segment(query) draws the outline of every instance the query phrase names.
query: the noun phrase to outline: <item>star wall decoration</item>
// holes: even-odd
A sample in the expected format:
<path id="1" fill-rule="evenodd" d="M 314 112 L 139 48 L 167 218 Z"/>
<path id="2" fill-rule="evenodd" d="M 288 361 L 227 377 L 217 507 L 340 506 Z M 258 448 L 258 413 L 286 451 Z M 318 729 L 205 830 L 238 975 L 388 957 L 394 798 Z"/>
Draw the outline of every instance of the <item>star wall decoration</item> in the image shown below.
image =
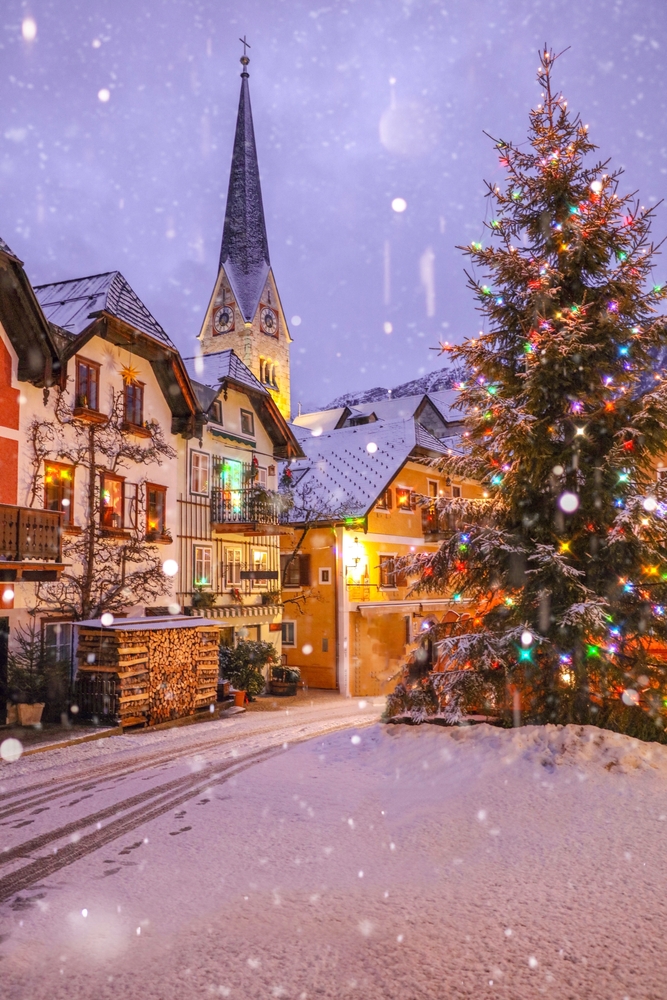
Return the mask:
<path id="1" fill-rule="evenodd" d="M 132 385 L 136 384 L 138 381 L 140 373 L 138 369 L 130 362 L 127 364 L 121 366 L 120 373 L 125 383 Z"/>

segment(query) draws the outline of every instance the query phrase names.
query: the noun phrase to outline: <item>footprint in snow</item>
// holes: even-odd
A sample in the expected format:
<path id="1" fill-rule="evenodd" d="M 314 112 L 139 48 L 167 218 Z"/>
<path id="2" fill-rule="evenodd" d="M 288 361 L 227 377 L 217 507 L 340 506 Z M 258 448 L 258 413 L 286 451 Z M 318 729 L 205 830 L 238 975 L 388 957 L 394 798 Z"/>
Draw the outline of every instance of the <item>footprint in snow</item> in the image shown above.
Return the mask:
<path id="1" fill-rule="evenodd" d="M 169 836 L 174 836 L 184 832 L 190 831 L 193 828 L 190 826 L 186 826 L 177 831 L 170 832 Z"/>
<path id="2" fill-rule="evenodd" d="M 118 853 L 121 855 L 128 855 L 131 851 L 136 849 L 142 846 L 143 841 L 140 840 L 126 847 Z"/>
<path id="3" fill-rule="evenodd" d="M 31 824 L 34 823 L 34 820 L 24 820 L 14 824 L 12 827 L 13 829 L 17 829 Z"/>
<path id="4" fill-rule="evenodd" d="M 107 870 L 103 872 L 103 877 L 110 876 L 114 875 L 120 871 L 122 869 L 119 867 L 118 867 L 111 869 L 107 869 Z"/>
<path id="5" fill-rule="evenodd" d="M 50 807 L 41 807 L 36 809 L 31 812 L 31 815 L 36 815 L 41 813 L 50 809 Z"/>

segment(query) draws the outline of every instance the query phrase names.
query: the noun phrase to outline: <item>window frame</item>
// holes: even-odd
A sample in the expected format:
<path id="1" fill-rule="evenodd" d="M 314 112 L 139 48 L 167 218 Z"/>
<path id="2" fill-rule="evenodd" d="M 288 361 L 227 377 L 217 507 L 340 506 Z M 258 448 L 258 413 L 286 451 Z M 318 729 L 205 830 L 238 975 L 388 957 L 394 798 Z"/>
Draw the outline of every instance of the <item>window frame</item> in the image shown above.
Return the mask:
<path id="1" fill-rule="evenodd" d="M 318 579 L 320 585 L 330 585 L 332 581 L 331 574 L 331 567 L 319 567 L 318 572 Z M 324 580 L 324 574 L 328 574 L 328 579 Z"/>
<path id="2" fill-rule="evenodd" d="M 397 486 L 395 489 L 396 495 L 396 508 L 402 512 L 407 513 L 413 513 L 414 509 L 414 499 L 415 493 L 413 489 L 409 487 L 401 487 Z M 408 500 L 407 505 L 399 503 L 399 494 L 406 494 Z"/>
<path id="3" fill-rule="evenodd" d="M 44 463 L 43 490 L 44 510 L 56 510 L 63 514 L 62 527 L 70 527 L 73 523 L 74 491 L 75 467 L 66 463 L 54 462 L 46 459 Z M 69 483 L 69 492 L 60 490 L 60 497 L 58 503 L 58 507 L 52 507 L 48 506 L 47 495 L 47 488 L 50 484 L 46 483 L 47 472 L 47 468 L 53 468 L 59 471 L 67 469 L 71 471 L 71 479 Z M 68 504 L 63 507 L 63 500 L 69 500 Z M 58 485 L 62 486 L 61 480 Z"/>
<path id="4" fill-rule="evenodd" d="M 384 590 L 397 590 L 395 564 L 396 554 L 386 553 L 378 553 L 379 589 Z M 385 570 L 388 566 L 392 567 L 386 571 L 387 579 L 394 582 L 383 582 L 383 577 L 385 574 Z"/>
<path id="5" fill-rule="evenodd" d="M 101 473 L 100 496 L 100 524 L 103 529 L 114 531 L 123 531 L 125 527 L 125 477 L 118 476 L 117 474 L 104 471 Z M 121 517 L 119 525 L 105 523 L 105 511 L 103 502 L 103 498 L 105 487 L 107 481 L 119 482 L 120 486 L 120 515 L 115 515 Z M 115 516 L 112 510 L 112 517 Z"/>
<path id="6" fill-rule="evenodd" d="M 209 418 L 211 421 L 219 426 L 224 426 L 223 412 L 222 401 L 219 399 L 215 399 L 211 404 L 209 408 Z M 219 417 L 215 415 L 219 413 Z"/>
<path id="7" fill-rule="evenodd" d="M 167 487 L 161 484 L 149 483 L 147 482 L 145 486 L 146 494 L 146 536 L 155 535 L 160 538 L 164 538 L 167 534 Z M 162 526 L 154 529 L 150 529 L 150 495 L 151 491 L 162 496 L 163 510 L 163 521 Z"/>
<path id="8" fill-rule="evenodd" d="M 241 434 L 246 437 L 255 437 L 254 411 L 240 408 L 240 422 Z M 244 430 L 244 417 L 249 418 L 250 427 L 250 431 Z"/>
<path id="9" fill-rule="evenodd" d="M 210 453 L 197 449 L 190 449 L 190 494 L 197 496 L 210 496 L 211 480 L 211 457 Z M 206 490 L 196 490 L 194 487 L 194 455 L 204 457 L 207 461 Z M 199 470 L 200 482 L 201 485 L 201 470 Z"/>
<path id="10" fill-rule="evenodd" d="M 457 484 L 458 485 L 452 485 L 452 498 L 462 498 L 461 486 Z"/>
<path id="11" fill-rule="evenodd" d="M 144 429 L 144 419 L 145 383 L 141 382 L 125 380 L 123 387 L 123 413 L 124 423 L 133 428 L 135 427 Z M 139 396 L 140 406 L 139 420 L 130 419 L 128 413 L 128 391 L 133 393 L 138 392 Z M 135 398 L 134 405 L 136 408 L 136 400 Z M 131 415 L 136 417 L 136 412 Z"/>
<path id="12" fill-rule="evenodd" d="M 226 587 L 231 588 L 239 589 L 244 581 L 242 581 L 240 575 L 243 565 L 243 548 L 240 546 L 224 546 L 224 578 Z M 239 570 L 231 575 L 238 576 L 238 579 L 230 580 L 229 567 L 232 566 L 234 570 Z M 230 560 L 229 555 L 231 553 L 238 554 L 239 560 L 234 559 Z"/>
<path id="13" fill-rule="evenodd" d="M 251 546 L 252 570 L 264 571 L 268 571 L 269 567 L 269 551 L 267 547 L 261 546 Z M 259 580 L 251 579 L 252 589 L 268 589 L 269 580 Z M 255 558 L 255 553 L 260 553 L 264 557 L 259 564 Z"/>
<path id="14" fill-rule="evenodd" d="M 283 619 L 281 623 L 281 643 L 283 647 L 292 648 L 296 648 L 297 644 L 297 622 L 293 620 Z M 288 641 L 285 635 L 285 626 L 291 627 L 292 637 L 292 642 Z"/>
<path id="15" fill-rule="evenodd" d="M 427 479 L 427 495 L 429 499 L 437 499 L 439 495 L 439 484 L 437 480 Z M 431 492 L 432 488 L 434 488 L 435 492 Z"/>
<path id="16" fill-rule="evenodd" d="M 386 511 L 393 510 L 393 500 L 392 487 L 388 486 L 382 493 L 376 504 L 376 509 Z"/>
<path id="17" fill-rule="evenodd" d="M 206 544 L 197 543 L 193 545 L 192 580 L 192 584 L 193 588 L 200 588 L 203 590 L 213 590 L 213 546 Z M 197 566 L 198 558 L 197 553 L 199 550 L 203 553 L 208 553 L 208 560 L 201 560 L 203 569 L 204 562 L 208 562 L 209 574 L 209 583 L 202 583 L 202 576 L 197 580 Z"/>
<path id="18" fill-rule="evenodd" d="M 101 364 L 79 355 L 75 355 L 75 408 L 90 410 L 94 412 L 100 412 L 99 406 L 100 400 L 100 378 Z M 94 373 L 94 382 L 96 390 L 96 396 L 95 405 L 90 405 L 90 401 L 85 404 L 78 402 L 82 396 L 80 374 L 80 366 L 84 366 Z"/>

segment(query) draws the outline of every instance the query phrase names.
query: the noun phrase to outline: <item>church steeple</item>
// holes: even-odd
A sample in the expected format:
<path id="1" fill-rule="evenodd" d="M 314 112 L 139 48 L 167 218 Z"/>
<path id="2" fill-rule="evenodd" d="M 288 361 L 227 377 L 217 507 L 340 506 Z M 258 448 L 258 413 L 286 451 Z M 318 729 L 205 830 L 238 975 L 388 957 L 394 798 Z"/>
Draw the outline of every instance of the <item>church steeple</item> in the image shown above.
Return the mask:
<path id="1" fill-rule="evenodd" d="M 248 44 L 243 38 L 244 54 L 240 61 L 243 67 L 218 274 L 211 299 L 199 337 L 202 353 L 209 354 L 232 349 L 267 389 L 286 418 L 290 418 L 290 366 L 289 347 L 291 339 L 271 268 L 248 83 L 248 58 L 244 51 Z"/>
<path id="2" fill-rule="evenodd" d="M 227 273 L 245 322 L 251 321 L 257 308 L 270 266 L 268 240 L 266 231 L 248 82 L 248 58 L 245 54 L 241 59 L 243 66 L 242 79 L 234 143 L 220 258 L 220 265 Z"/>

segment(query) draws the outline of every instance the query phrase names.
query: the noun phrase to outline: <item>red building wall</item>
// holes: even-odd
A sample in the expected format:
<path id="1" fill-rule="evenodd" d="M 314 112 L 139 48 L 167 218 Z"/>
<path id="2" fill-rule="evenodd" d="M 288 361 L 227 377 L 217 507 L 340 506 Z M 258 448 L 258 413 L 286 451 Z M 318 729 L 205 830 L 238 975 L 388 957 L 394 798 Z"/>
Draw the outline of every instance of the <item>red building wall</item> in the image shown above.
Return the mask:
<path id="1" fill-rule="evenodd" d="M 3 436 L 3 427 L 15 430 L 19 430 L 19 390 L 12 387 L 12 358 L 3 340 L 0 337 L 0 503 L 16 504 L 17 500 L 18 486 L 18 440 Z"/>

